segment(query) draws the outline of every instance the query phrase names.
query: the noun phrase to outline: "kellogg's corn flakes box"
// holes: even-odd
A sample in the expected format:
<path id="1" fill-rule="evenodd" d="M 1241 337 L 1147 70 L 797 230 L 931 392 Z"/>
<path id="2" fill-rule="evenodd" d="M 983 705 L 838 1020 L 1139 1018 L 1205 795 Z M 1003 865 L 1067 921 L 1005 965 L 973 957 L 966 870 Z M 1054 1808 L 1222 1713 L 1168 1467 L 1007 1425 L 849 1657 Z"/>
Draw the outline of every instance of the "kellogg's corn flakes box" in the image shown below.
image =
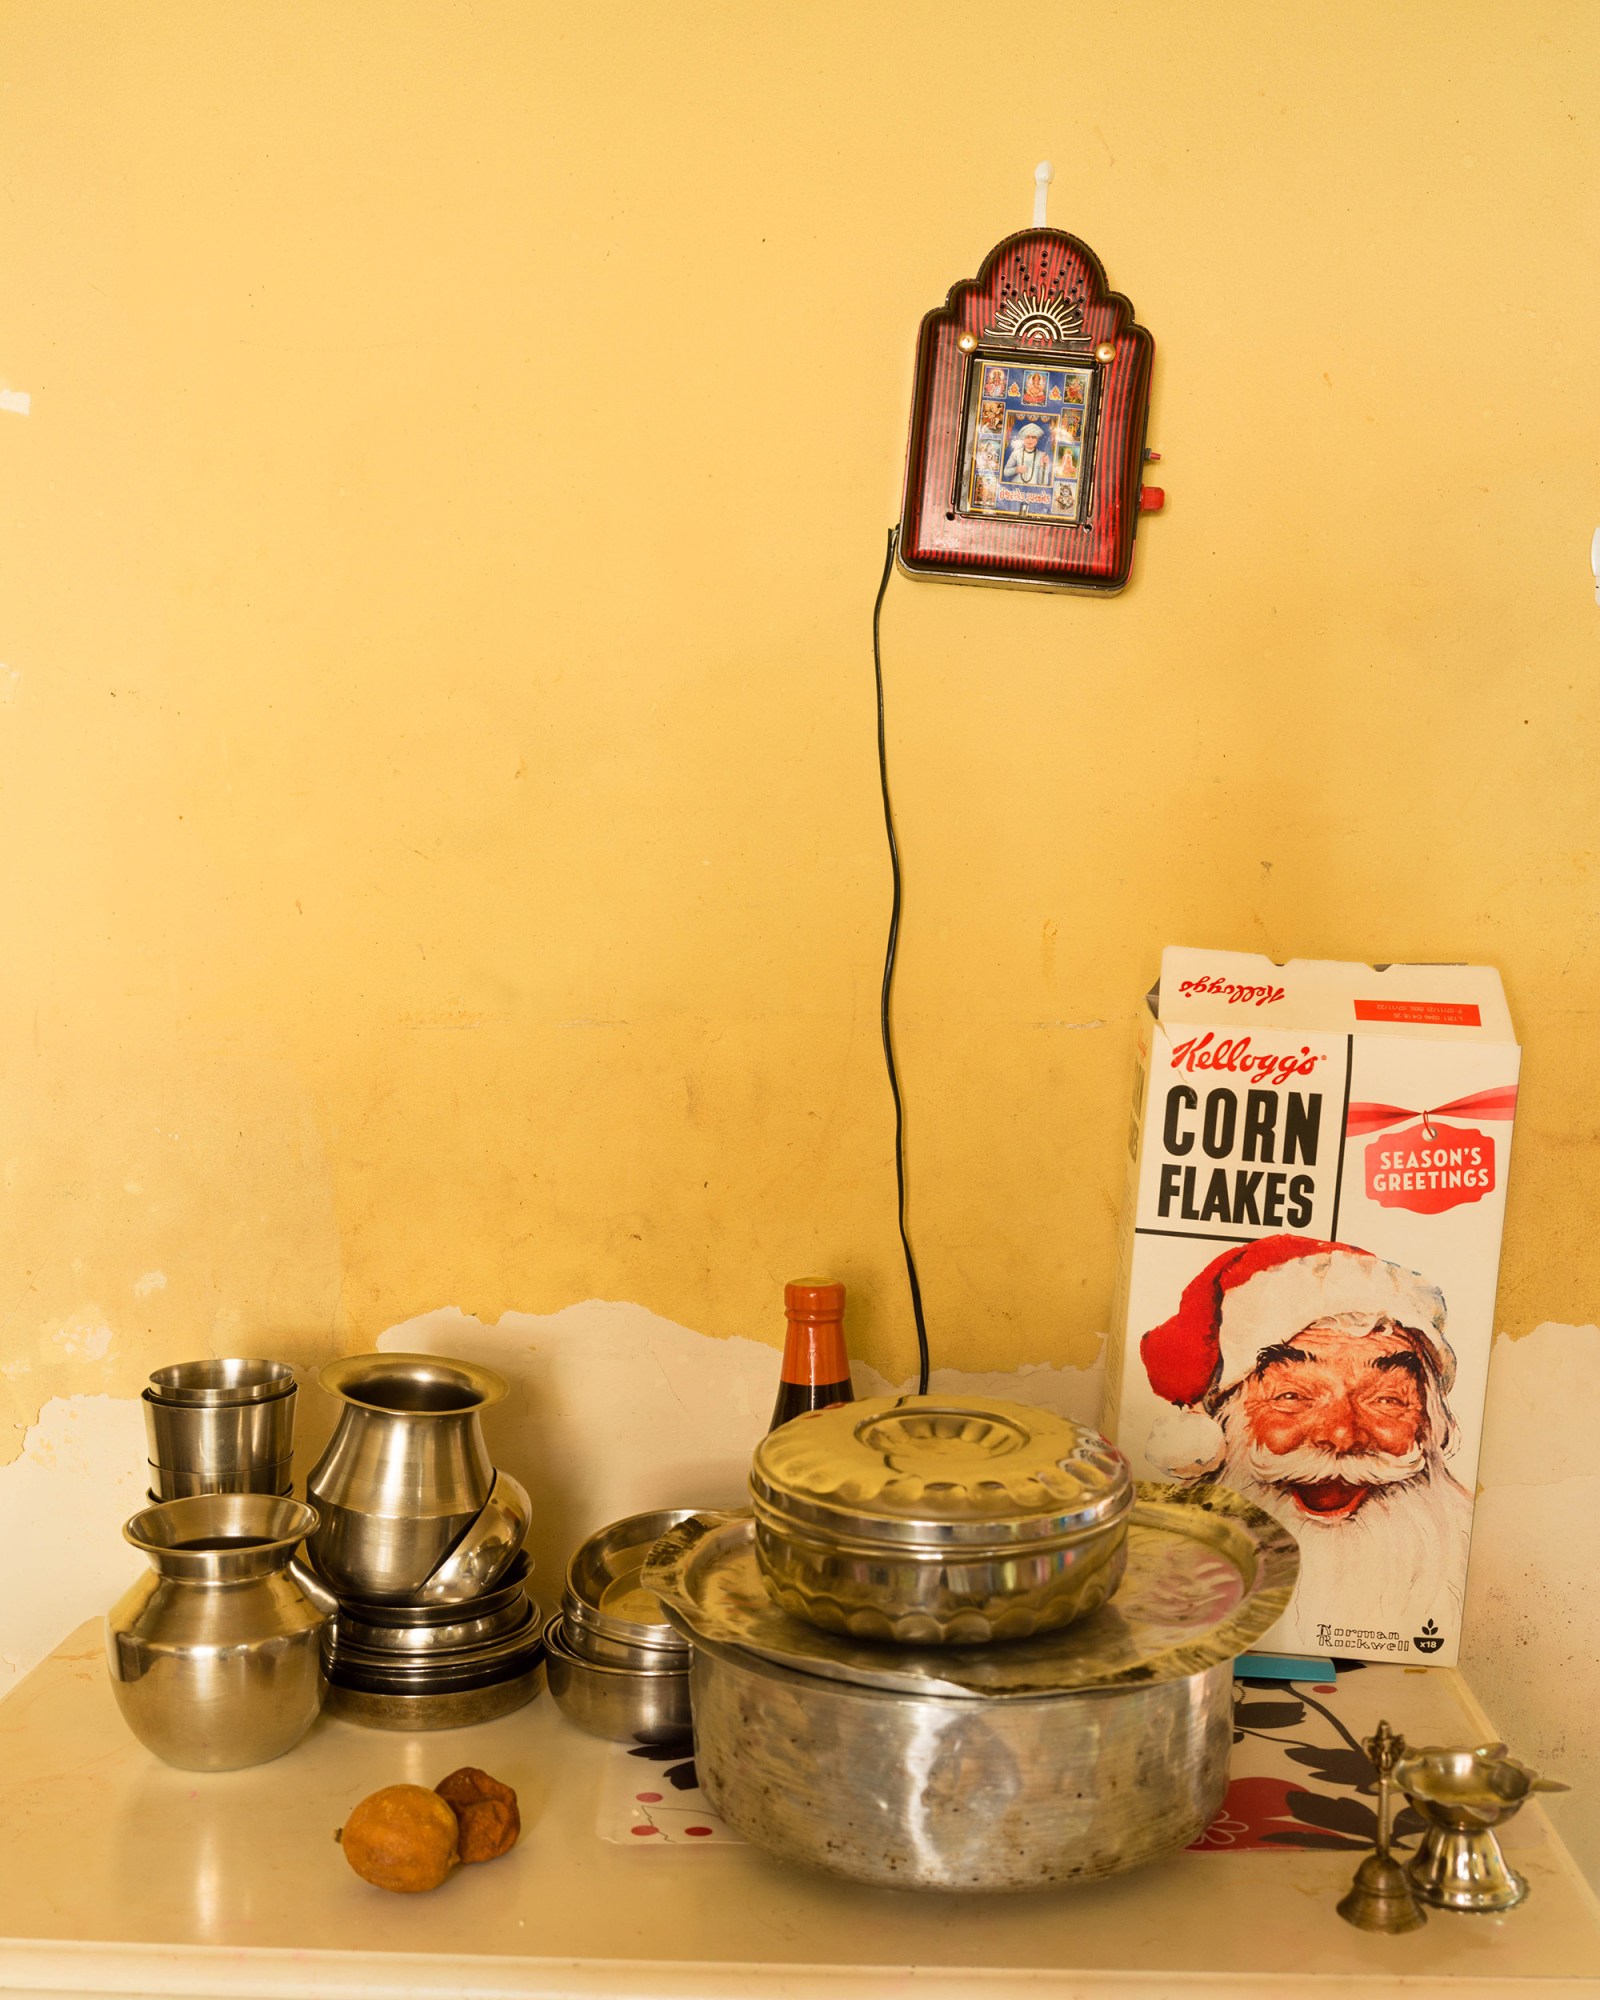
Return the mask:
<path id="1" fill-rule="evenodd" d="M 1297 1536 L 1303 1562 L 1295 1599 L 1260 1649 L 1453 1664 L 1457 1658 L 1520 1056 L 1498 973 L 1485 967 L 1273 961 L 1248 954 L 1169 948 L 1143 1014 L 1117 1309 L 1108 1359 L 1105 1425 L 1141 1478 L 1219 1481 L 1253 1500 Z"/>

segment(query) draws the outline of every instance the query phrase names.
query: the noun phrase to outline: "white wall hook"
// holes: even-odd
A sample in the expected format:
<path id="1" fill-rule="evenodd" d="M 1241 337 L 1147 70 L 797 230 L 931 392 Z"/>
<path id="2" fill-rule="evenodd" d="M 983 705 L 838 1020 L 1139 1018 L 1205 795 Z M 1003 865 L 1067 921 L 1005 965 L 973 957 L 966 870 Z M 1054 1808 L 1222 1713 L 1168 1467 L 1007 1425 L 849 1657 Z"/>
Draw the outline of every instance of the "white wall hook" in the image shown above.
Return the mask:
<path id="1" fill-rule="evenodd" d="M 1047 210 L 1048 190 L 1053 180 L 1053 167 L 1049 161 L 1041 161 L 1036 167 L 1034 176 L 1035 186 L 1033 212 L 1033 226 L 1038 229 L 1047 226 Z"/>
<path id="2" fill-rule="evenodd" d="M 1595 585 L 1596 602 L 1600 604 L 1600 528 L 1597 528 L 1591 543 L 1590 559 Z"/>

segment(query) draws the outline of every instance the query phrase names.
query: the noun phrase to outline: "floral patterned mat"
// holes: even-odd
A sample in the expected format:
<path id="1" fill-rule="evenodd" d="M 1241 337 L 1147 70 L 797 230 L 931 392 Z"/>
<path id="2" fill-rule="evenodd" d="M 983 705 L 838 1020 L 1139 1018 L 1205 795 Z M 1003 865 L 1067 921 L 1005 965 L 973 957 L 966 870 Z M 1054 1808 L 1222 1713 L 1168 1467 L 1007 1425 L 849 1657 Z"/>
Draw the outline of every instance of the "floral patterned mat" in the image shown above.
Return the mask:
<path id="1" fill-rule="evenodd" d="M 1218 1814 L 1190 1851 L 1211 1852 L 1282 1849 L 1338 1849 L 1357 1853 L 1372 1846 L 1376 1835 L 1376 1778 L 1359 1742 L 1359 1732 L 1341 1719 L 1340 1691 L 1348 1676 L 1363 1671 L 1361 1663 L 1340 1663 L 1335 1684 L 1241 1678 L 1234 1681 L 1234 1733 L 1229 1785 Z M 616 1746 L 600 1796 L 599 1837 L 640 1846 L 738 1844 L 741 1838 L 714 1814 L 698 1786 L 693 1756 L 678 1746 Z M 1408 1807 L 1395 1817 L 1395 1836 L 1403 1845 L 1422 1825 Z"/>
<path id="2" fill-rule="evenodd" d="M 744 1844 L 742 1838 L 714 1813 L 699 1790 L 693 1758 L 682 1742 L 676 1745 L 617 1745 L 608 1764 L 600 1801 L 598 1832 L 602 1840 L 628 1842 L 634 1846 Z"/>
<path id="3" fill-rule="evenodd" d="M 1340 1687 L 1349 1675 L 1363 1671 L 1362 1662 L 1339 1663 L 1335 1684 L 1242 1678 L 1234 1682 L 1234 1731 L 1229 1786 L 1217 1815 L 1190 1851 L 1216 1852 L 1271 1848 L 1361 1850 L 1372 1848 L 1377 1834 L 1377 1780 L 1356 1733 L 1340 1716 Z M 1400 1845 L 1421 1830 L 1422 1820 L 1407 1806 L 1395 1816 L 1394 1837 Z"/>

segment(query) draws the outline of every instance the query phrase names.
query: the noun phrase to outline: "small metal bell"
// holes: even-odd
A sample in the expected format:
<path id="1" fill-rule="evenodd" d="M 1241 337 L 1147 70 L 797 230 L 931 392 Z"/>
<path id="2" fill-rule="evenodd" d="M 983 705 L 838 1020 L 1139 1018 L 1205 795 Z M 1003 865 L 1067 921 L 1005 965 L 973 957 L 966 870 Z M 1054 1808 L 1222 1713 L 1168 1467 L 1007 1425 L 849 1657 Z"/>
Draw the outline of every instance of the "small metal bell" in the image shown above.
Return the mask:
<path id="1" fill-rule="evenodd" d="M 1339 1915 L 1354 1926 L 1367 1931 L 1396 1934 L 1418 1930 L 1427 1922 L 1405 1868 L 1389 1852 L 1392 1772 L 1405 1750 L 1404 1740 L 1391 1731 L 1386 1721 L 1380 1721 L 1374 1734 L 1362 1746 L 1377 1772 L 1379 1783 L 1378 1828 L 1375 1853 L 1365 1857 L 1357 1869 L 1351 1888 L 1337 1906 Z"/>
<path id="2" fill-rule="evenodd" d="M 1339 1914 L 1351 1924 L 1363 1930 L 1396 1934 L 1423 1928 L 1427 1918 L 1419 1906 L 1403 1864 L 1388 1855 L 1375 1852 L 1362 1859 L 1351 1887 L 1337 1906 Z"/>

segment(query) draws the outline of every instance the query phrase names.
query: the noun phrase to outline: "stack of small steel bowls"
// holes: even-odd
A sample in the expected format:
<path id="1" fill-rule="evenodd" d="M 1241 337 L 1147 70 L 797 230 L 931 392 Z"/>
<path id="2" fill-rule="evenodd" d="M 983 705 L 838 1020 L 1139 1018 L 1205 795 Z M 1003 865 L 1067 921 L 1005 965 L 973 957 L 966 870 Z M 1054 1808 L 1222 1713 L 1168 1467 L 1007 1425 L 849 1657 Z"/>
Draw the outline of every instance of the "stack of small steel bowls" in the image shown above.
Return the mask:
<path id="1" fill-rule="evenodd" d="M 683 1509 L 640 1513 L 621 1520 L 587 1538 L 569 1561 L 561 1609 L 545 1626 L 548 1684 L 566 1718 L 588 1733 L 612 1740 L 662 1744 L 688 1736 L 691 1727 L 689 1685 L 692 1646 L 665 1618 L 656 1599 L 641 1586 L 640 1573 L 655 1541 L 694 1514 Z"/>
<path id="2" fill-rule="evenodd" d="M 281 1497 L 290 1494 L 296 1385 L 294 1370 L 286 1363 L 264 1359 L 216 1358 L 174 1364 L 155 1370 L 144 1393 L 150 1479 L 149 1498 L 155 1502 L 218 1493 L 258 1492 Z"/>

